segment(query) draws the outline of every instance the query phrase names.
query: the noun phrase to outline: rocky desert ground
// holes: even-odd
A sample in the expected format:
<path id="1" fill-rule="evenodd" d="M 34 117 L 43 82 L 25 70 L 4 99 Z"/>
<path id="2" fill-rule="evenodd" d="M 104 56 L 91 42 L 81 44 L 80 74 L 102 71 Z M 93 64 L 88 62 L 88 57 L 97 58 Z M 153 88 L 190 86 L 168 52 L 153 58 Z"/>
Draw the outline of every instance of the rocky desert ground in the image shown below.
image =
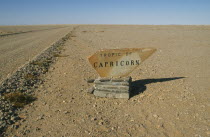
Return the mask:
<path id="1" fill-rule="evenodd" d="M 63 136 L 67 137 L 88 136 L 94 137 L 103 136 L 124 137 L 128 136 L 137 137 L 155 137 L 159 136 L 172 137 L 205 137 L 210 136 L 210 84 L 210 26 L 172 25 L 101 25 L 66 25 L 65 27 L 61 26 L 52 29 L 40 28 L 36 31 L 30 31 L 38 28 L 33 29 L 22 26 L 22 28 L 16 27 L 18 31 L 29 31 L 29 32 L 13 34 L 0 37 L 0 78 L 2 81 L 11 75 L 22 66 L 43 52 L 55 42 L 68 34 L 62 42 L 62 46 L 59 53 L 55 58 L 48 71 L 40 76 L 43 81 L 29 93 L 36 97 L 37 99 L 23 108 L 11 112 L 17 115 L 8 118 L 14 122 L 9 123 L 6 129 L 1 131 L 2 136 L 7 136 L 20 137 L 24 136 L 33 137 L 41 136 L 46 137 L 58 137 Z M 133 48 L 144 48 L 147 47 L 152 47 L 158 50 L 138 68 L 130 74 L 133 80 L 130 99 L 100 98 L 88 93 L 88 89 L 92 87 L 92 83 L 87 83 L 86 79 L 94 79 L 98 77 L 97 74 L 87 61 L 87 57 L 91 55 L 100 49 Z M 4 122 L 7 113 L 10 116 L 9 112 L 2 111 L 0 125 Z M 0 91 L 1 97 L 4 91 Z M 12 28 L 8 27 L 11 32 Z"/>

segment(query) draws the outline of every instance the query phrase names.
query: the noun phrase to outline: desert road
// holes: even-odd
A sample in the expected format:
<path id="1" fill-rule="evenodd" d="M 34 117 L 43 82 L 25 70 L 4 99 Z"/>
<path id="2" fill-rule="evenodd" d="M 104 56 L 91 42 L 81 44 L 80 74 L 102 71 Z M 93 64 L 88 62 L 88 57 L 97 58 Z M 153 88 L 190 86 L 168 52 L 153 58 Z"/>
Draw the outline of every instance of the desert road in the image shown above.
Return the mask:
<path id="1" fill-rule="evenodd" d="M 45 49 L 52 45 L 55 42 L 61 38 L 69 32 L 70 32 L 73 27 L 71 26 L 54 26 L 53 28 L 48 26 L 44 27 L 38 29 L 37 26 L 34 31 L 33 26 L 31 32 L 27 30 L 29 32 L 5 36 L 4 37 L 0 37 L 0 81 L 4 80 L 7 76 L 7 75 L 12 73 L 17 70 L 17 69 L 28 61 L 30 60 Z"/>
<path id="2" fill-rule="evenodd" d="M 69 25 L 68 27 L 7 36 L 9 37 L 0 37 L 0 71 L 1 79 L 38 54 L 67 33 L 71 34 L 71 37 L 65 39 L 60 56 L 57 56 L 55 62 L 44 75 L 44 83 L 39 85 L 34 91 L 37 100 L 27 105 L 13 117 L 7 108 L 7 102 L 2 109 L 0 104 L 0 116 L 6 119 L 0 119 L 0 127 L 13 120 L 15 125 L 8 125 L 8 127 L 4 132 L 5 136 L 31 137 L 44 136 L 85 136 L 134 137 L 138 136 L 165 137 L 205 137 L 210 136 L 209 116 L 210 112 L 210 102 L 209 98 L 210 94 L 210 60 L 210 26 L 176 25 L 81 25 L 73 26 Z M 107 98 L 100 98 L 88 93 L 88 89 L 92 87 L 92 83 L 87 83 L 86 78 L 94 79 L 99 77 L 86 58 L 101 49 L 142 48 L 148 48 L 149 46 L 158 50 L 129 75 L 132 77 L 130 96 L 130 100 Z"/>

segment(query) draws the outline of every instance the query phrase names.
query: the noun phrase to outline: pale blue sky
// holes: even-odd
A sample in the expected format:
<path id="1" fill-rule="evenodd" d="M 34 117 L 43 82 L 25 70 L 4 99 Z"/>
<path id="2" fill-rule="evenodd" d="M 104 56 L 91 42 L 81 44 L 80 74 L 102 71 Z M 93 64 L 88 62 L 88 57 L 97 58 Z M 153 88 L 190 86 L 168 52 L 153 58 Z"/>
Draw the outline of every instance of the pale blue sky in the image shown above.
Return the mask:
<path id="1" fill-rule="evenodd" d="M 206 25 L 210 25 L 210 0 L 0 0 L 0 25 L 20 25 L 43 24 L 158 24 L 162 25 L 167 24 L 182 24 L 199 25 L 201 24 Z"/>

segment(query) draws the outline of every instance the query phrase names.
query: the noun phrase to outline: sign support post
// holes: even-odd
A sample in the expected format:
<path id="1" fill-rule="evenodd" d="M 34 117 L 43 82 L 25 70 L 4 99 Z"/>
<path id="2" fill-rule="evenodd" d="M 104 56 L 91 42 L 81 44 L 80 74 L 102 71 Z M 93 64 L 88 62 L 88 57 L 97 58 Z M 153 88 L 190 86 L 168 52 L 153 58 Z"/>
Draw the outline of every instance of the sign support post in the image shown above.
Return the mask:
<path id="1" fill-rule="evenodd" d="M 99 78 L 94 81 L 94 95 L 96 96 L 103 97 L 120 98 L 129 98 L 129 96 L 131 88 L 130 86 L 132 81 L 131 77 L 127 77 L 123 78 L 119 78 L 117 79 L 109 78 Z"/>

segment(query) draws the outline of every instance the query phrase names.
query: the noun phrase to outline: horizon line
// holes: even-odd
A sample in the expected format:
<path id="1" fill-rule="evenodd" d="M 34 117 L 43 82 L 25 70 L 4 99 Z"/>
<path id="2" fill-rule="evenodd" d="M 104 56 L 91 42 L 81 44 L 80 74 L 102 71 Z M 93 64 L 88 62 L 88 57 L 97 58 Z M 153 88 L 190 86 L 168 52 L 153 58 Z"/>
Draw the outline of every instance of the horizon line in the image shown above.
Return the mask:
<path id="1" fill-rule="evenodd" d="M 36 26 L 41 25 L 128 25 L 132 26 L 136 25 L 140 25 L 144 26 L 142 25 L 149 26 L 209 26 L 210 24 L 102 24 L 98 23 L 100 24 L 18 24 L 14 25 L 16 24 L 12 25 L 0 24 L 0 26 L 34 26 L 38 25 Z"/>

